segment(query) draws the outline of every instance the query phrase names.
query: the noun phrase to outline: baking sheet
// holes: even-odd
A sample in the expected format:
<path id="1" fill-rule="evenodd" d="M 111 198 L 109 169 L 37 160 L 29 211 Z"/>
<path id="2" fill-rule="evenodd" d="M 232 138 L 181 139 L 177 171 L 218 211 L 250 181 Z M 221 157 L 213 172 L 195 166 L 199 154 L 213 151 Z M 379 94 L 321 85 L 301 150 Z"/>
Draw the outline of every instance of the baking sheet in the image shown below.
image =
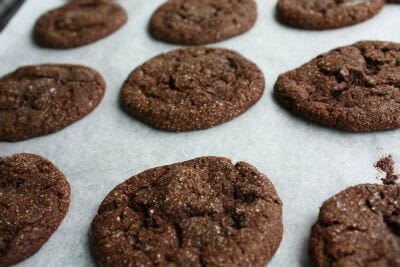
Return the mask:
<path id="1" fill-rule="evenodd" d="M 88 65 L 100 71 L 107 82 L 107 89 L 104 100 L 96 110 L 81 120 L 57 133 L 17 143 L 0 143 L 0 156 L 23 152 L 35 153 L 46 157 L 59 167 L 67 177 L 71 185 L 72 195 L 70 210 L 61 226 L 39 252 L 17 266 L 96 266 L 89 249 L 88 234 L 91 221 L 105 195 L 118 184 L 135 174 L 149 168 L 190 159 L 198 156 L 211 155 L 231 157 L 233 161 L 244 160 L 254 165 L 271 179 L 284 203 L 284 237 L 279 249 L 269 266 L 310 266 L 306 254 L 309 231 L 318 214 L 318 209 L 322 201 L 348 186 L 368 182 L 377 182 L 377 172 L 372 165 L 380 156 L 390 153 L 400 162 L 399 130 L 384 132 L 360 134 L 345 133 L 313 124 L 293 116 L 277 104 L 272 97 L 272 89 L 278 74 L 296 67 L 322 52 L 363 39 L 387 40 L 400 42 L 400 6 L 388 4 L 376 17 L 362 24 L 342 29 L 319 32 L 294 29 L 283 26 L 275 20 L 274 0 L 257 0 L 259 17 L 255 26 L 249 33 L 214 45 L 236 50 L 255 62 L 264 72 L 267 84 L 263 98 L 250 110 L 234 120 L 211 129 L 177 134 L 156 130 L 130 117 L 121 110 L 118 104 L 120 87 L 130 71 L 151 57 L 178 47 L 153 40 L 147 33 L 147 23 L 152 13 L 164 0 L 119 0 L 129 14 L 129 21 L 122 29 L 109 37 L 91 45 L 69 50 L 55 50 L 39 48 L 32 41 L 32 28 L 36 20 L 43 12 L 67 2 L 60 0 L 28 0 L 0 36 L 0 77 L 22 65 L 45 63 L 75 63 Z"/>

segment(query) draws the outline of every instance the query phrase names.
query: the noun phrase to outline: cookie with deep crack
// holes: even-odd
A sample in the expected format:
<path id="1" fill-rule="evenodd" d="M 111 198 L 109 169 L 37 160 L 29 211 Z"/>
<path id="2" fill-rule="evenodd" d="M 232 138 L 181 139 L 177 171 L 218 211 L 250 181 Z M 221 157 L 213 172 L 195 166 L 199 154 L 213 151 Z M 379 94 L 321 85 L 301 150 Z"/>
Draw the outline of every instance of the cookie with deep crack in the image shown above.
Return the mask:
<path id="1" fill-rule="evenodd" d="M 348 46 L 340 47 L 317 57 L 299 68 L 280 75 L 275 85 L 275 95 L 279 102 L 298 115 L 327 126 L 354 132 L 364 132 L 394 129 L 400 127 L 400 44 L 391 42 L 363 41 Z"/>
<path id="2" fill-rule="evenodd" d="M 233 165 L 229 159 L 216 157 L 203 157 L 188 161 L 151 169 L 134 176 L 116 187 L 103 201 L 96 216 L 92 222 L 91 237 L 94 254 L 100 264 L 107 267 L 116 266 L 249 266 L 262 267 L 266 265 L 279 246 L 282 236 L 282 204 L 271 182 L 254 167 L 244 162 Z"/>
<path id="3" fill-rule="evenodd" d="M 348 188 L 335 196 L 327 200 L 321 207 L 318 220 L 312 229 L 309 245 L 310 256 L 316 266 L 321 267 L 336 267 L 345 266 L 364 267 L 368 266 L 393 267 L 400 267 L 400 205 L 400 185 L 381 185 L 365 184 Z"/>
<path id="4" fill-rule="evenodd" d="M 105 91 L 105 83 L 100 74 L 96 71 L 87 67 L 78 65 L 48 64 L 21 67 L 0 79 L 0 141 L 18 141 L 55 132 L 73 123 L 95 109 L 102 99 Z"/>
<path id="5" fill-rule="evenodd" d="M 60 170 L 47 160 L 39 156 L 31 154 L 16 154 L 16 155 L 5 157 L 0 157 L 0 266 L 8 266 L 24 260 L 37 252 L 56 230 L 65 216 L 68 210 L 70 199 L 70 187 L 68 182 Z"/>
<path id="6" fill-rule="evenodd" d="M 178 132 L 199 129 L 205 129 L 230 120 L 244 112 L 257 102 L 263 93 L 265 85 L 263 74 L 256 65 L 234 51 L 218 48 L 195 47 L 177 50 L 157 56 L 137 68 L 130 74 L 122 88 L 121 99 L 121 104 L 128 113 L 157 128 Z"/>
<path id="7" fill-rule="evenodd" d="M 278 0 L 277 7 L 277 18 L 283 23 L 295 27 L 307 29 L 322 30 L 327 29 L 338 28 L 355 24 L 366 20 L 377 14 L 385 4 L 386 0 Z"/>
<path id="8" fill-rule="evenodd" d="M 156 10 L 151 19 L 149 27 L 151 34 L 158 39 L 169 42 L 190 45 L 197 45 L 211 43 L 224 40 L 243 33 L 249 30 L 254 25 L 257 18 L 257 7 L 254 0 L 170 0 Z"/>
<path id="9" fill-rule="evenodd" d="M 49 11 L 41 16 L 36 23 L 34 30 L 35 39 L 40 46 L 55 48 L 71 48 L 85 45 L 94 42 L 107 36 L 116 31 L 126 23 L 127 19 L 127 15 L 124 9 L 118 4 L 109 0 L 74 0 L 56 9 Z"/>

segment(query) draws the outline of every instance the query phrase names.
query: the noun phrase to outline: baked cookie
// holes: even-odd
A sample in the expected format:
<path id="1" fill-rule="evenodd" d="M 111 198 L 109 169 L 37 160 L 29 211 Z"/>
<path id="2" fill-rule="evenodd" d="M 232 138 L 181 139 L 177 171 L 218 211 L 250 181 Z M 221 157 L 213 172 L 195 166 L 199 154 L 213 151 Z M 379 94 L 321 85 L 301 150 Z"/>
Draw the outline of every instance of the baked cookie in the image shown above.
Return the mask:
<path id="1" fill-rule="evenodd" d="M 317 57 L 299 68 L 280 75 L 275 85 L 275 95 L 280 102 L 294 112 L 308 119 L 331 127 L 354 132 L 363 132 L 394 129 L 400 127 L 400 44 L 388 42 L 364 41 L 347 46 L 338 48 Z"/>
<path id="2" fill-rule="evenodd" d="M 280 243 L 282 236 L 282 204 L 271 182 L 253 166 L 243 162 L 233 165 L 229 159 L 214 157 L 203 157 L 184 162 L 151 169 L 134 176 L 118 186 L 106 197 L 92 223 L 91 236 L 93 251 L 99 263 L 103 266 L 244 266 L 264 267 L 274 254 Z"/>
<path id="3" fill-rule="evenodd" d="M 312 229 L 309 245 L 309 250 L 311 258 L 316 266 L 321 267 L 338 267 L 342 266 L 361 267 L 371 267 L 375 266 L 384 267 L 400 267 L 400 261 L 400 185 L 376 185 L 368 184 L 366 185 L 358 185 L 347 189 L 328 200 L 321 207 L 318 220 Z"/>
<path id="4" fill-rule="evenodd" d="M 31 154 L 17 154 L 12 156 L 0 158 L 0 266 L 8 266 L 28 258 L 40 249 L 58 227 L 68 211 L 70 199 L 70 187 L 64 175 L 49 161 L 39 156 Z"/>
<path id="5" fill-rule="evenodd" d="M 129 76 L 122 89 L 121 102 L 126 111 L 145 122 L 157 128 L 178 132 L 208 128 L 232 119 L 250 108 L 262 96 L 265 85 L 263 74 L 256 65 L 234 51 L 216 48 L 197 47 L 177 50 L 157 56 L 135 69 Z"/>
<path id="6" fill-rule="evenodd" d="M 105 91 L 105 82 L 99 73 L 87 67 L 76 65 L 37 65 L 22 67 L 0 79 L 0 141 L 18 141 L 55 132 L 73 123 L 95 109 L 102 99 Z"/>
<path id="7" fill-rule="evenodd" d="M 277 7 L 277 13 L 278 19 L 283 23 L 295 27 L 307 29 L 322 30 L 327 29 L 338 28 L 355 24 L 367 20 L 379 12 L 386 2 L 385 0 L 278 0 Z"/>
<path id="8" fill-rule="evenodd" d="M 152 35 L 156 38 L 167 42 L 190 45 L 197 45 L 211 43 L 221 41 L 243 33 L 249 30 L 254 25 L 257 18 L 257 7 L 254 0 L 169 0 L 155 11 L 151 19 L 149 28 Z"/>
<path id="9" fill-rule="evenodd" d="M 107 36 L 121 27 L 127 20 L 127 14 L 121 6 L 110 0 L 74 0 L 56 9 L 47 12 L 38 19 L 34 28 L 34 35 L 38 44 L 45 47 L 56 48 L 71 48 L 85 45 L 96 41 Z"/>

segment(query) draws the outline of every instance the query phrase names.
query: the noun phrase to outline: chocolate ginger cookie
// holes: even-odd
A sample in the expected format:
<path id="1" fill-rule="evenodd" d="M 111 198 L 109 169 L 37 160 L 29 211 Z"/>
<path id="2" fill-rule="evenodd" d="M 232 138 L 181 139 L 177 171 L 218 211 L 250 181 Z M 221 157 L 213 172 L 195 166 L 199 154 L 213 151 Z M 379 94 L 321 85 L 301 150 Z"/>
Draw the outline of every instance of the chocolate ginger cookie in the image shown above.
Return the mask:
<path id="1" fill-rule="evenodd" d="M 208 128 L 232 119 L 245 111 L 258 101 L 263 93 L 265 84 L 263 74 L 256 65 L 234 51 L 217 48 L 198 47 L 194 48 L 181 49 L 157 56 L 135 69 L 129 76 L 122 89 L 121 98 L 122 105 L 126 111 L 145 122 L 157 128 L 178 132 Z"/>
<path id="2" fill-rule="evenodd" d="M 37 252 L 56 230 L 65 216 L 68 210 L 70 199 L 70 187 L 64 175 L 49 161 L 39 156 L 31 154 L 17 154 L 9 157 L 0 157 L 0 266 L 8 266 L 23 260 Z"/>
<path id="3" fill-rule="evenodd" d="M 310 256 L 316 266 L 321 267 L 373 267 L 377 266 L 382 267 L 400 267 L 400 185 L 381 185 L 365 184 L 351 187 L 328 200 L 321 207 L 318 220 L 313 227 L 309 244 L 309 248 Z"/>
<path id="4" fill-rule="evenodd" d="M 152 35 L 158 39 L 169 42 L 190 45 L 197 45 L 211 43 L 224 40 L 243 33 L 249 30 L 254 24 L 257 18 L 257 7 L 254 0 L 169 0 L 158 9 L 156 10 L 151 19 L 149 28 Z"/>
<path id="5" fill-rule="evenodd" d="M 58 48 L 71 48 L 85 45 L 96 41 L 107 36 L 117 30 L 127 22 L 127 15 L 123 8 L 112 0 L 74 0 L 56 9 L 47 12 L 38 19 L 34 28 L 34 35 L 38 44 L 45 47 Z"/>
<path id="6" fill-rule="evenodd" d="M 18 141 L 55 132 L 69 125 L 92 111 L 100 102 L 104 94 L 105 88 L 105 83 L 100 74 L 92 69 L 78 65 L 52 65 L 39 65 L 22 67 L 0 79 L 0 141 Z"/>
<path id="7" fill-rule="evenodd" d="M 299 28 L 319 30 L 337 28 L 352 25 L 367 20 L 379 12 L 386 2 L 385 0 L 278 0 L 277 7 L 277 12 L 278 18 L 282 23 Z"/>
<path id="8" fill-rule="evenodd" d="M 275 94 L 279 102 L 297 114 L 311 120 L 331 127 L 354 132 L 363 132 L 394 129 L 400 127 L 400 44 L 388 42 L 364 41 L 347 46 L 338 48 L 317 57 L 299 68 L 280 75 L 275 85 Z"/>
<path id="9" fill-rule="evenodd" d="M 184 162 L 151 169 L 134 176 L 118 186 L 104 199 L 92 224 L 91 235 L 93 251 L 99 263 L 103 266 L 244 266 L 264 267 L 274 254 L 280 243 L 282 236 L 282 204 L 271 182 L 253 166 L 243 162 L 233 165 L 229 159 L 214 157 L 203 157 Z"/>

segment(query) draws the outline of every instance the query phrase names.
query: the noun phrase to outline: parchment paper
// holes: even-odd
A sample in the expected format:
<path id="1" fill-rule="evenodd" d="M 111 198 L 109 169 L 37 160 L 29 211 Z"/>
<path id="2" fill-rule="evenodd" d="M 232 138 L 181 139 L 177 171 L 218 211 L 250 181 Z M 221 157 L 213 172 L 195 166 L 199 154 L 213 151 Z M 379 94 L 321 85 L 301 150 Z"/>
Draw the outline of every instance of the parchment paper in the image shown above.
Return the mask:
<path id="1" fill-rule="evenodd" d="M 293 116 L 275 102 L 272 97 L 272 89 L 278 74 L 299 66 L 318 54 L 339 46 L 365 39 L 387 40 L 400 42 L 400 5 L 388 5 L 374 18 L 364 23 L 342 29 L 319 32 L 294 29 L 280 25 L 275 19 L 275 0 L 258 0 L 258 19 L 254 28 L 246 34 L 214 45 L 234 49 L 258 64 L 265 74 L 267 84 L 263 98 L 250 110 L 234 120 L 211 129 L 177 134 L 156 130 L 130 117 L 119 108 L 118 99 L 120 88 L 127 75 L 136 67 L 154 55 L 180 47 L 153 40 L 147 33 L 147 23 L 153 12 L 164 0 L 119 0 L 129 14 L 129 21 L 122 29 L 109 37 L 93 44 L 80 48 L 68 50 L 55 50 L 39 48 L 32 41 L 32 29 L 35 21 L 42 13 L 66 2 L 62 0 L 28 0 L 0 36 L 0 72 L 1 76 L 22 65 L 45 63 L 78 63 L 90 66 L 101 72 L 107 82 L 107 90 L 104 100 L 94 112 L 58 133 L 17 143 L 0 143 L 0 156 L 23 152 L 35 153 L 46 157 L 59 167 L 68 178 L 72 189 L 72 199 L 69 211 L 61 226 L 39 252 L 17 266 L 96 266 L 89 250 L 88 233 L 91 221 L 105 195 L 117 185 L 133 175 L 149 168 L 190 159 L 198 156 L 211 155 L 231 157 L 233 161 L 244 160 L 254 165 L 272 180 L 284 202 L 284 237 L 279 249 L 269 266 L 309 266 L 307 255 L 307 244 L 310 228 L 318 214 L 318 208 L 324 200 L 348 186 L 369 182 L 377 182 L 377 172 L 372 165 L 380 156 L 390 153 L 400 162 L 399 130 L 384 132 L 360 134 L 345 133 L 313 124 Z"/>

